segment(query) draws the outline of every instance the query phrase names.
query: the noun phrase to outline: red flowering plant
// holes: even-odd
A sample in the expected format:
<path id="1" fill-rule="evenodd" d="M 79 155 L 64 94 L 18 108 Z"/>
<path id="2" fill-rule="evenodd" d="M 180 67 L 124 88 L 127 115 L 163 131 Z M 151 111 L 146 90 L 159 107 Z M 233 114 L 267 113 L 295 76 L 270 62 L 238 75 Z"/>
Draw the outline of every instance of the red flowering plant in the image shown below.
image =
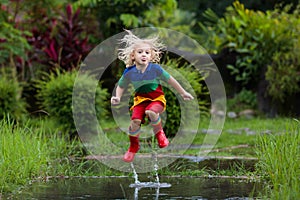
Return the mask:
<path id="1" fill-rule="evenodd" d="M 79 9 L 73 14 L 72 8 L 70 4 L 66 7 L 66 15 L 60 18 L 57 29 L 57 33 L 56 37 L 50 38 L 47 48 L 44 50 L 48 55 L 51 62 L 49 63 L 58 64 L 62 69 L 68 70 L 76 68 L 81 60 L 85 57 L 91 48 L 91 47 L 88 43 L 88 36 L 82 37 L 84 30 L 81 22 L 79 16 L 80 11 Z"/>
<path id="2" fill-rule="evenodd" d="M 46 23 L 46 28 L 42 27 L 40 28 L 36 27 L 32 29 L 32 36 L 28 38 L 29 43 L 36 49 L 31 53 L 29 62 L 35 61 L 43 64 L 48 66 L 50 69 L 52 71 L 57 68 L 63 69 L 69 71 L 75 69 L 84 58 L 90 50 L 91 46 L 88 42 L 88 37 L 82 22 L 79 17 L 80 11 L 78 8 L 74 14 L 72 8 L 72 7 L 69 3 L 66 7 L 66 12 L 59 17 L 50 19 L 46 17 L 42 20 Z"/>

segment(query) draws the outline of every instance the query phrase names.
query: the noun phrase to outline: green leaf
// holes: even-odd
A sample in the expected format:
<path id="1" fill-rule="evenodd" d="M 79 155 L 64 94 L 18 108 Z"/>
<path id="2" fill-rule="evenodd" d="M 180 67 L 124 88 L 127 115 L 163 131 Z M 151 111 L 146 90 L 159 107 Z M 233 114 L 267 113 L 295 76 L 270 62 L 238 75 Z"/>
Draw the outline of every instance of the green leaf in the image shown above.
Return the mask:
<path id="1" fill-rule="evenodd" d="M 121 20 L 126 27 L 138 27 L 139 23 L 139 21 L 138 17 L 134 16 L 136 15 L 130 14 L 128 14 L 124 13 L 126 14 L 121 14 L 120 17 Z"/>

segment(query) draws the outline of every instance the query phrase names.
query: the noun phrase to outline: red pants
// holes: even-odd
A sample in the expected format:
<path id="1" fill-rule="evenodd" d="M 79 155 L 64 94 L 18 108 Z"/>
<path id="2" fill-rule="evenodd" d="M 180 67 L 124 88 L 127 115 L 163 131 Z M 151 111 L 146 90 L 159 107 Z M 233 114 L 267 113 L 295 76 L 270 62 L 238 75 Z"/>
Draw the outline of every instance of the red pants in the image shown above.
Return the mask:
<path id="1" fill-rule="evenodd" d="M 164 106 L 162 102 L 158 101 L 145 101 L 135 106 L 132 113 L 131 119 L 140 119 L 143 123 L 145 116 L 145 112 L 146 110 L 150 110 L 156 113 L 162 113 L 164 110 Z"/>

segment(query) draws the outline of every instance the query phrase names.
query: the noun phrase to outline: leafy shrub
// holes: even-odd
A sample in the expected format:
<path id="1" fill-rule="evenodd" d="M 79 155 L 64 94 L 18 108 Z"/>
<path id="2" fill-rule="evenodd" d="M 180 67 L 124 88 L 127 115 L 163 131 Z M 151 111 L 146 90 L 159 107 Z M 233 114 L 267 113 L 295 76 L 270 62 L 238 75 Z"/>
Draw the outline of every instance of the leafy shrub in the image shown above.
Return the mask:
<path id="1" fill-rule="evenodd" d="M 300 55 L 300 51 L 295 48 L 299 48 L 300 42 L 300 36 L 298 39 L 298 46 L 294 45 L 295 49 L 294 50 L 277 52 L 273 55 L 272 59 L 272 63 L 268 67 L 266 73 L 266 78 L 269 82 L 268 89 L 268 93 L 275 99 L 284 102 L 287 97 L 292 96 L 296 93 L 300 91 L 300 85 L 299 87 L 300 79 L 300 60 L 299 62 Z M 299 33 L 300 35 L 300 28 Z"/>
<path id="2" fill-rule="evenodd" d="M 186 64 L 179 68 L 179 61 L 168 59 L 162 66 L 181 84 L 183 88 L 192 94 L 197 102 L 186 102 L 186 104 L 182 105 L 178 102 L 182 101 L 182 97 L 176 91 L 172 91 L 172 87 L 168 87 L 164 86 L 164 91 L 167 102 L 167 106 L 166 111 L 167 118 L 164 125 L 164 130 L 167 136 L 174 136 L 178 131 L 179 126 L 188 126 L 188 123 L 191 123 L 194 116 L 190 115 L 195 112 L 195 106 L 199 106 L 200 112 L 205 113 L 207 112 L 207 108 L 208 102 L 206 98 L 202 98 L 208 95 L 208 92 L 206 86 L 204 86 L 204 77 L 200 75 L 198 71 L 194 70 L 192 66 Z M 182 109 L 185 109 L 186 116 L 181 116 L 182 113 Z M 192 111 L 190 113 L 187 111 Z"/>
<path id="3" fill-rule="evenodd" d="M 76 132 L 76 127 L 74 123 L 73 116 L 72 104 L 73 96 L 73 89 L 77 74 L 76 71 L 61 73 L 57 71 L 57 73 L 50 73 L 47 78 L 48 79 L 37 81 L 36 85 L 38 89 L 37 97 L 39 100 L 42 108 L 46 110 L 49 114 L 57 123 L 64 131 L 70 131 L 70 133 Z M 92 126 L 91 117 L 94 117 L 90 115 L 95 108 L 96 114 L 98 118 L 107 117 L 107 109 L 106 111 L 108 93 L 106 89 L 102 89 L 98 87 L 94 90 L 94 79 L 87 75 L 81 75 L 77 81 L 81 83 L 78 89 L 79 91 L 79 96 L 75 97 L 79 103 L 81 107 L 78 112 L 82 114 L 83 118 L 79 125 L 81 128 L 83 123 L 87 127 Z M 95 99 L 92 98 L 94 94 L 95 94 Z"/>
<path id="4" fill-rule="evenodd" d="M 253 92 L 249 90 L 244 89 L 242 90 L 232 98 L 230 99 L 228 99 L 227 104 L 228 105 L 227 109 L 230 111 L 240 112 L 241 111 L 247 109 L 256 109 L 257 107 L 257 101 L 256 94 Z"/>
<path id="5" fill-rule="evenodd" d="M 178 17 L 182 16 L 178 16 L 177 11 L 174 15 L 174 10 L 177 6 L 176 0 L 148 0 L 146 4 L 144 1 L 133 0 L 125 0 L 121 1 L 117 0 L 109 1 L 82 0 L 81 0 L 78 0 L 72 4 L 76 8 L 81 8 L 95 12 L 95 14 L 100 21 L 99 25 L 100 27 L 102 37 L 105 38 L 109 37 L 112 35 L 122 32 L 124 27 L 128 29 L 147 26 L 147 27 L 158 26 L 162 27 L 166 24 L 170 27 L 174 27 L 178 25 Z M 147 14 L 145 13 L 148 11 L 152 11 Z M 187 21 L 190 23 L 192 21 Z"/>
<path id="6" fill-rule="evenodd" d="M 14 66 L 16 64 L 12 61 L 17 58 L 22 59 L 26 59 L 27 57 L 26 52 L 31 49 L 31 48 L 26 39 L 24 35 L 30 36 L 30 33 L 26 31 L 21 31 L 15 28 L 12 24 L 2 21 L 0 21 L 0 50 L 1 48 L 0 55 L 0 66 L 4 66 L 8 63 Z"/>
<path id="7" fill-rule="evenodd" d="M 4 75 L 0 75 L 0 119 L 2 119 L 7 115 L 16 120 L 18 120 L 22 118 L 23 114 L 25 114 L 26 110 L 26 105 L 25 101 L 21 98 L 22 88 L 17 80 L 13 78 L 9 78 L 8 76 Z"/>
<path id="8" fill-rule="evenodd" d="M 235 65 L 227 66 L 235 80 L 243 86 L 250 86 L 255 89 L 260 78 L 264 76 L 267 70 L 266 79 L 270 85 L 267 92 L 275 99 L 283 100 L 287 94 L 293 94 L 299 90 L 299 58 L 299 28 L 299 15 L 300 7 L 296 8 L 292 13 L 289 6 L 282 8 L 277 8 L 271 11 L 263 12 L 246 9 L 239 1 L 235 1 L 232 6 L 227 8 L 223 18 L 218 18 L 211 10 L 206 12 L 206 16 L 211 18 L 209 20 L 214 22 L 206 24 L 210 27 L 205 27 L 204 24 L 199 23 L 207 35 L 206 42 L 210 43 L 210 47 L 214 44 L 215 51 L 219 51 L 225 48 L 238 53 Z"/>

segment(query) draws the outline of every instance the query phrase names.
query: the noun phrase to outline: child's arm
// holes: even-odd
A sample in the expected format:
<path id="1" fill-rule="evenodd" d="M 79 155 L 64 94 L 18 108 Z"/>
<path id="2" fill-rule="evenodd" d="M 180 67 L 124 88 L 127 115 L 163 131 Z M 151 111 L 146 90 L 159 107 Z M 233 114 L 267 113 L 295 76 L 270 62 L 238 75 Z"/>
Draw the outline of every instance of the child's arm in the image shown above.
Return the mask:
<path id="1" fill-rule="evenodd" d="M 124 90 L 124 88 L 122 88 L 119 86 L 117 86 L 116 91 L 116 95 L 114 96 L 112 96 L 111 101 L 112 104 L 115 105 L 120 103 L 120 100 L 123 94 Z"/>
<path id="2" fill-rule="evenodd" d="M 181 95 L 184 100 L 191 100 L 195 98 L 191 95 L 191 94 L 184 90 L 180 84 L 171 76 L 169 80 L 168 81 L 169 84 Z"/>

